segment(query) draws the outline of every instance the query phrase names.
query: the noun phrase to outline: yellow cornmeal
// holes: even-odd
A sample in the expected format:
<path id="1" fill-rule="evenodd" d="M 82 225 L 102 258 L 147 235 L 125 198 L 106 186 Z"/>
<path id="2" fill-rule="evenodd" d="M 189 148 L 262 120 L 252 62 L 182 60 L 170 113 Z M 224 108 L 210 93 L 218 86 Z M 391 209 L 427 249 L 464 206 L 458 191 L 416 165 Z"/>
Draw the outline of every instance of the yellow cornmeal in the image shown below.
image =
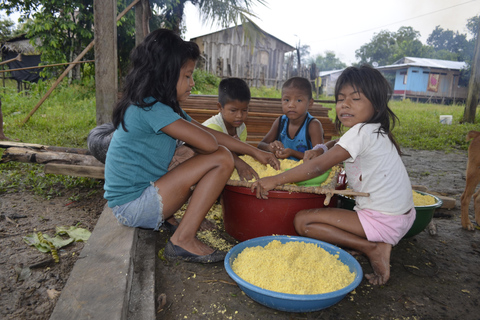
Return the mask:
<path id="1" fill-rule="evenodd" d="M 280 163 L 280 170 L 276 170 L 269 165 L 265 165 L 259 162 L 252 157 L 247 155 L 243 155 L 239 157 L 248 164 L 256 171 L 260 178 L 262 178 L 276 175 L 281 173 L 287 169 L 290 169 L 297 166 L 303 162 L 303 160 L 297 161 L 292 160 L 288 159 L 279 159 Z M 232 180 L 240 180 L 238 174 L 237 170 L 235 169 L 232 174 L 230 178 Z"/>
<path id="2" fill-rule="evenodd" d="M 313 243 L 298 242 L 294 241 L 283 244 L 279 240 L 274 240 L 264 247 L 259 246 L 246 248 L 237 256 L 232 265 L 233 271 L 242 279 L 261 288 L 273 291 L 291 294 L 319 294 L 331 292 L 341 289 L 352 283 L 355 278 L 355 273 L 350 272 L 348 267 L 338 259 L 338 255 L 332 255 L 322 248 Z"/>
<path id="3" fill-rule="evenodd" d="M 279 159 L 280 165 L 280 170 L 276 170 L 269 165 L 265 165 L 259 162 L 252 157 L 247 155 L 243 155 L 239 157 L 248 164 L 256 171 L 260 178 L 272 176 L 279 174 L 283 172 L 287 169 L 293 168 L 303 163 L 303 160 L 298 161 L 287 159 Z M 334 166 L 328 177 L 320 186 L 325 186 L 332 180 L 336 173 L 336 172 L 340 170 L 340 167 Z M 237 170 L 235 169 L 231 175 L 230 180 L 240 180 Z M 257 179 L 253 178 L 254 179 L 248 181 L 254 181 Z"/>
<path id="4" fill-rule="evenodd" d="M 413 198 L 414 206 L 417 207 L 432 205 L 436 203 L 436 199 L 433 197 L 429 195 L 423 195 L 419 193 L 414 190 L 412 190 L 412 194 Z M 346 197 L 354 200 L 356 198 L 353 196 L 346 196 Z M 348 189 L 346 190 L 350 190 L 352 189 Z"/>
<path id="5" fill-rule="evenodd" d="M 413 199 L 415 207 L 416 206 L 425 206 L 432 205 L 436 203 L 436 199 L 433 197 L 429 195 L 423 195 L 413 190 L 412 191 Z"/>

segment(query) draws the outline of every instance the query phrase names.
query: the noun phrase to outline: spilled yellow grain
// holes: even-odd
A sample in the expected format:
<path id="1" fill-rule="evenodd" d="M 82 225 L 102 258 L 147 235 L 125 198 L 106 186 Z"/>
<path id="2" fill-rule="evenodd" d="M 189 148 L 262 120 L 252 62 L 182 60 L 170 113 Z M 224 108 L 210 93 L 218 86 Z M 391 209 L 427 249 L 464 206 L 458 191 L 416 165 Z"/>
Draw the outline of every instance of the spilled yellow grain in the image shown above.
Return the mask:
<path id="1" fill-rule="evenodd" d="M 273 291 L 292 294 L 318 294 L 332 292 L 343 288 L 352 283 L 355 277 L 355 273 L 350 272 L 348 266 L 339 260 L 338 255 L 332 255 L 322 248 L 313 243 L 298 242 L 294 241 L 283 244 L 279 240 L 274 240 L 264 247 L 259 246 L 246 248 L 237 256 L 232 265 L 233 271 L 244 280 L 261 288 Z"/>

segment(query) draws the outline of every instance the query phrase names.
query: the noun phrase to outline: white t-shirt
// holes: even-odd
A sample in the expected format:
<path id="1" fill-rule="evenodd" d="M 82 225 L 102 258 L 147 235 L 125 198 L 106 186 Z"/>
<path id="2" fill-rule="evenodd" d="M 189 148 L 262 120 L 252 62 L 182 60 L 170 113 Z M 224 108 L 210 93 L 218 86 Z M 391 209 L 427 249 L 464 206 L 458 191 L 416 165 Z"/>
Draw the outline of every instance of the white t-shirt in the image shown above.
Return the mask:
<path id="1" fill-rule="evenodd" d="M 338 145 L 348 151 L 351 157 L 345 161 L 345 170 L 349 185 L 354 191 L 370 193 L 369 197 L 357 196 L 354 210 L 371 209 L 389 215 L 398 215 L 406 213 L 414 206 L 411 185 L 406 169 L 395 147 L 386 134 L 378 134 L 377 131 L 380 127 L 380 124 L 368 124 L 360 123 L 349 129 L 339 140 Z"/>

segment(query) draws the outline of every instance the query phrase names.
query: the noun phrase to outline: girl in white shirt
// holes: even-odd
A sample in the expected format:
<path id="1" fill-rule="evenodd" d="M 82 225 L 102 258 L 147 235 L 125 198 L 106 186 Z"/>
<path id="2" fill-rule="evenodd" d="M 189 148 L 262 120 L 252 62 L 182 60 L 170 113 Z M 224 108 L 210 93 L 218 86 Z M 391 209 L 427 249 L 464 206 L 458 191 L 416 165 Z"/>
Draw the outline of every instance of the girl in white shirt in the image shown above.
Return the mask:
<path id="1" fill-rule="evenodd" d="M 398 118 L 387 105 L 393 91 L 388 82 L 379 71 L 368 66 L 346 68 L 338 79 L 335 90 L 336 110 L 337 116 L 335 122 L 340 131 L 342 127 L 351 128 L 326 152 L 322 152 L 323 147 L 312 151 L 315 155 L 322 154 L 313 158 L 306 153 L 304 164 L 276 176 L 261 179 L 253 184 L 252 191 L 256 190 L 256 197 L 266 199 L 269 191 L 279 185 L 306 180 L 319 175 L 338 163 L 345 162 L 345 169 L 349 186 L 355 191 L 369 193 L 369 197 L 356 197 L 356 204 L 353 211 L 339 208 L 322 208 L 300 211 L 296 216 L 294 222 L 296 231 L 300 235 L 317 239 L 361 252 L 367 256 L 374 272 L 364 275 L 372 285 L 384 285 L 390 277 L 390 257 L 392 248 L 408 231 L 414 222 L 416 214 L 414 207 L 410 181 L 406 170 L 400 157 L 400 149 L 391 132 Z"/>

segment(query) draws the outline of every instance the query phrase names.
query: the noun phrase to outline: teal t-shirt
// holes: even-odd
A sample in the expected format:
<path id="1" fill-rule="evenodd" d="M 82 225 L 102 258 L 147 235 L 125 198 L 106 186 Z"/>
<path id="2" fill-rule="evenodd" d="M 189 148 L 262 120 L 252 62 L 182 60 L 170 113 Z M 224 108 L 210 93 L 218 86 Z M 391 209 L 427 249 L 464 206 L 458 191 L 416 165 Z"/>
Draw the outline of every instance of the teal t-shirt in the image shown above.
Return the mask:
<path id="1" fill-rule="evenodd" d="M 172 159 L 176 148 L 176 139 L 162 132 L 162 128 L 182 118 L 170 107 L 158 102 L 150 108 L 143 109 L 133 105 L 127 108 L 124 118 L 128 132 L 124 131 L 121 124 L 115 131 L 108 149 L 105 165 L 105 173 L 104 196 L 108 201 L 109 207 L 125 204 L 139 197 L 146 188 L 165 174 Z M 188 121 L 192 121 L 190 117 L 185 114 Z"/>

